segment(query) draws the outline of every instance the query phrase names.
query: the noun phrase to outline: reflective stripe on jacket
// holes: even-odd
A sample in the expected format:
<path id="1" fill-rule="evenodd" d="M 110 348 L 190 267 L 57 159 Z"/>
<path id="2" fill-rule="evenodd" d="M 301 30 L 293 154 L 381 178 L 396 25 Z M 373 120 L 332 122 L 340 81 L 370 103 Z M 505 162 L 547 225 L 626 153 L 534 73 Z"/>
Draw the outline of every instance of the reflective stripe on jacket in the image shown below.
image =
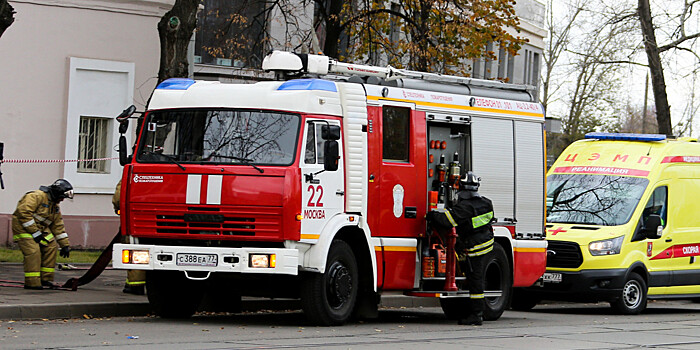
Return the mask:
<path id="1" fill-rule="evenodd" d="M 50 201 L 48 193 L 41 190 L 36 190 L 25 194 L 19 201 L 16 209 L 13 214 L 12 221 L 12 228 L 15 240 L 31 238 L 32 239 L 38 235 L 43 235 L 42 242 L 48 243 L 56 239 L 61 247 L 70 245 L 65 229 L 59 206 L 55 203 Z"/>

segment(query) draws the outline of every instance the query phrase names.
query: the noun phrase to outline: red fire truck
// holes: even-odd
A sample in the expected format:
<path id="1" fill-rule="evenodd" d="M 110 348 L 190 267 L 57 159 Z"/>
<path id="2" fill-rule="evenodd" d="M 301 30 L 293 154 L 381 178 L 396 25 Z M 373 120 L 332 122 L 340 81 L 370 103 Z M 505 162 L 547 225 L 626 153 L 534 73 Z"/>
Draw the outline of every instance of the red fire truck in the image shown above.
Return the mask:
<path id="1" fill-rule="evenodd" d="M 114 245 L 113 263 L 116 268 L 147 270 L 147 294 L 154 311 L 162 317 L 189 317 L 201 307 L 203 298 L 219 309 L 236 306 L 242 296 L 300 299 L 305 314 L 315 325 L 340 325 L 352 317 L 376 317 L 380 296 L 389 293 L 438 298 L 447 318 L 457 318 L 465 309 L 469 292 L 461 287 L 468 276 L 455 268 L 448 234 L 440 234 L 426 226 L 425 215 L 429 209 L 441 210 L 452 203 L 459 178 L 471 169 L 483 179 L 480 193 L 493 201 L 498 222 L 494 223 L 495 249 L 486 271 L 486 320 L 498 319 L 510 301 L 514 287 L 527 287 L 536 283 L 545 270 L 546 242 L 544 238 L 544 112 L 530 87 L 476 79 L 344 63 L 319 55 L 305 55 L 276 51 L 264 58 L 263 69 L 275 72 L 276 80 L 244 85 L 171 78 L 158 85 L 140 122 L 134 154 L 127 157 L 125 139 L 120 141 L 120 156 L 124 166 L 121 195 L 121 229 L 127 243 Z M 124 133 L 131 109 L 119 118 Z"/>

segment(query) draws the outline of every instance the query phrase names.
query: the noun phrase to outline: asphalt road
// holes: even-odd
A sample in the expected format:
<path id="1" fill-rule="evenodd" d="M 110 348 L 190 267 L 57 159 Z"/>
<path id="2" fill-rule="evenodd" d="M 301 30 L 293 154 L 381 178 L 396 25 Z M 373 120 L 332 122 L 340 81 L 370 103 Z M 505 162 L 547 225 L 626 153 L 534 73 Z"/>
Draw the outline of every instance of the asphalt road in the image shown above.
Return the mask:
<path id="1" fill-rule="evenodd" d="M 333 349 L 600 349 L 636 349 L 640 347 L 658 349 L 700 349 L 700 304 L 683 301 L 651 302 L 649 309 L 640 316 L 622 316 L 613 314 L 606 304 L 557 304 L 540 305 L 530 312 L 507 311 L 499 321 L 485 323 L 482 327 L 460 326 L 446 319 L 439 308 L 382 309 L 378 320 L 351 323 L 341 327 L 315 327 L 307 325 L 300 311 L 278 312 L 263 312 L 229 315 L 198 315 L 188 320 L 171 320 L 149 317 L 0 322 L 0 349 L 91 349 L 95 348 L 116 349 Z"/>

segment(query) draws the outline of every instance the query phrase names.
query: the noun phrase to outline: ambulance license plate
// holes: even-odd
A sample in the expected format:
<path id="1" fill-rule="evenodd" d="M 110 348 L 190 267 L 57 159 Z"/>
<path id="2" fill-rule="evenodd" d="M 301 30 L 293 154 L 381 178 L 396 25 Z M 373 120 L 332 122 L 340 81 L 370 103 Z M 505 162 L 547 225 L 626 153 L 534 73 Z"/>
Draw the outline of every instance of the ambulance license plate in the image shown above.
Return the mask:
<path id="1" fill-rule="evenodd" d="M 546 283 L 558 283 L 562 282 L 562 274 L 560 273 L 550 273 L 548 272 L 543 274 L 543 282 Z"/>
<path id="2" fill-rule="evenodd" d="M 215 254 L 186 254 L 178 253 L 176 256 L 176 265 L 181 266 L 210 266 L 215 267 L 218 263 L 218 256 Z"/>

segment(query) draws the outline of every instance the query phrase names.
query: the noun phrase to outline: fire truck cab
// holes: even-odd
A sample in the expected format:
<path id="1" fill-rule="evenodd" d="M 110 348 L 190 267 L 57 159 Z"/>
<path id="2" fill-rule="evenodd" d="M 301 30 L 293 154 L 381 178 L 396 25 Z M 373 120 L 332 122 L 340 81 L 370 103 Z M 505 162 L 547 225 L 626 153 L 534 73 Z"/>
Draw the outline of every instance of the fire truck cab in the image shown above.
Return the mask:
<path id="1" fill-rule="evenodd" d="M 121 229 L 127 243 L 114 245 L 113 263 L 116 268 L 147 270 L 147 294 L 154 311 L 162 317 L 187 317 L 202 307 L 202 298 L 215 311 L 234 311 L 242 296 L 299 298 L 309 320 L 320 325 L 340 325 L 352 317 L 376 317 L 381 294 L 390 293 L 439 298 L 447 317 L 457 318 L 465 309 L 469 291 L 461 288 L 468 275 L 453 268 L 445 236 L 426 227 L 425 212 L 451 206 L 459 179 L 469 169 L 483 178 L 480 193 L 493 201 L 498 222 L 494 222 L 495 248 L 486 272 L 486 320 L 497 320 L 508 305 L 514 287 L 531 287 L 545 271 L 544 208 L 544 112 L 529 87 L 475 79 L 342 63 L 321 55 L 301 55 L 276 51 L 264 59 L 263 69 L 276 72 L 278 80 L 244 85 L 171 78 L 158 85 L 140 122 L 134 154 L 126 158 L 125 145 L 120 146 L 124 165 L 121 195 Z M 456 288 L 447 288 L 451 278 Z"/>

